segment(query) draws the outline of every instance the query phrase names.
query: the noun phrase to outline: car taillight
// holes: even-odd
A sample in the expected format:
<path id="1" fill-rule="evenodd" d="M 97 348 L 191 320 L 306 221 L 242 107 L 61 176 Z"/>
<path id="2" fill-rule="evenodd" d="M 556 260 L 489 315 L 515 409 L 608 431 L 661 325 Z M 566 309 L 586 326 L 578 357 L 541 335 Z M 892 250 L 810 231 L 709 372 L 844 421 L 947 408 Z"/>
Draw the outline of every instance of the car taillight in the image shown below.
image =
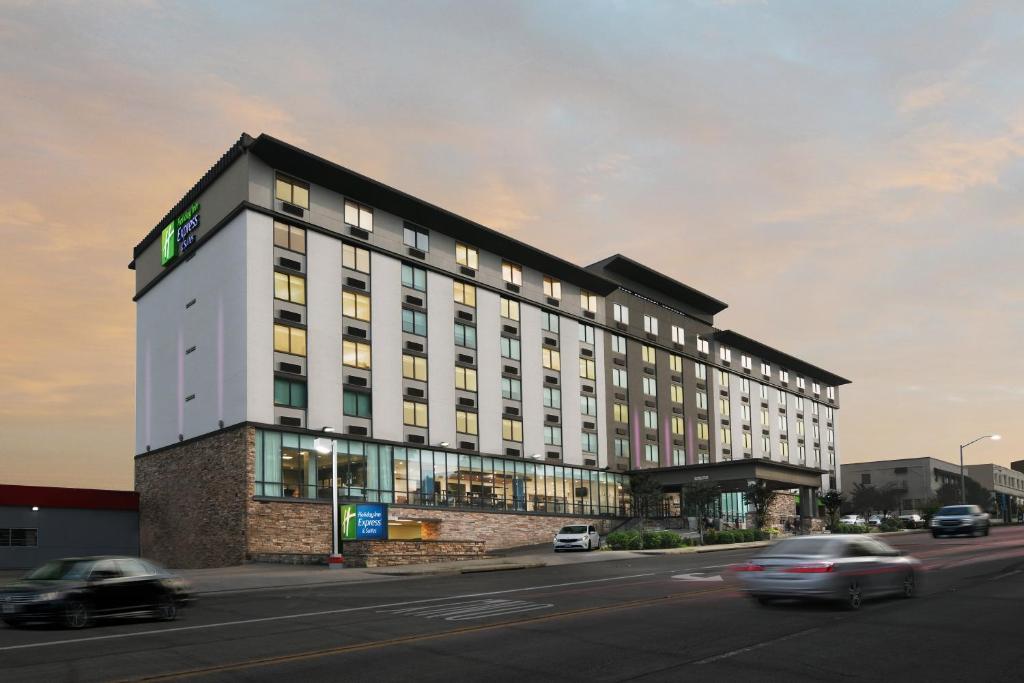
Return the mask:
<path id="1" fill-rule="evenodd" d="M 757 572 L 764 571 L 763 566 L 756 564 L 751 563 L 734 565 L 733 570 L 739 572 Z"/>
<path id="2" fill-rule="evenodd" d="M 834 565 L 831 563 L 822 563 L 818 564 L 814 564 L 800 565 L 784 569 L 784 571 L 790 573 L 827 573 L 833 571 Z"/>

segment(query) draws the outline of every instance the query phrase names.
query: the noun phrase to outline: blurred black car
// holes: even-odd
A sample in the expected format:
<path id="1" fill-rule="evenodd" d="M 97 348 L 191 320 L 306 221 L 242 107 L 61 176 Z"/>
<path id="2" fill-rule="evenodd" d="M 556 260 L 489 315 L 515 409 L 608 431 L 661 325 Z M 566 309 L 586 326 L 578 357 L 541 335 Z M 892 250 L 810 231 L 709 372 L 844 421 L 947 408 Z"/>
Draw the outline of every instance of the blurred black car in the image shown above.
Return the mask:
<path id="1" fill-rule="evenodd" d="M 51 561 L 32 571 L 17 583 L 0 586 L 0 619 L 10 626 L 35 622 L 57 623 L 69 628 L 84 628 L 100 617 L 144 616 L 165 620 L 175 620 L 179 609 L 191 600 L 187 583 L 156 563 L 139 558 L 106 556 L 58 559 Z"/>

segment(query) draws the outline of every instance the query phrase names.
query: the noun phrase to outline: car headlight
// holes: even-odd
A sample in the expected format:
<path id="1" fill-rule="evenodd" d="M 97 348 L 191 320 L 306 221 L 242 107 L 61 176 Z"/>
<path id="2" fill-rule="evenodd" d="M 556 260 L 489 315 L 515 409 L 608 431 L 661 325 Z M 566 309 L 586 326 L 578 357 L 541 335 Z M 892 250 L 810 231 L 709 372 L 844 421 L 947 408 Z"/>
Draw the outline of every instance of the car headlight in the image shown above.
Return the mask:
<path id="1" fill-rule="evenodd" d="M 59 600 L 63 597 L 63 593 L 56 591 L 52 591 L 54 592 L 49 592 L 38 594 L 35 601 L 43 602 L 47 602 Z"/>
<path id="2" fill-rule="evenodd" d="M 933 518 L 930 522 L 930 525 L 933 526 L 938 526 L 938 520 Z"/>

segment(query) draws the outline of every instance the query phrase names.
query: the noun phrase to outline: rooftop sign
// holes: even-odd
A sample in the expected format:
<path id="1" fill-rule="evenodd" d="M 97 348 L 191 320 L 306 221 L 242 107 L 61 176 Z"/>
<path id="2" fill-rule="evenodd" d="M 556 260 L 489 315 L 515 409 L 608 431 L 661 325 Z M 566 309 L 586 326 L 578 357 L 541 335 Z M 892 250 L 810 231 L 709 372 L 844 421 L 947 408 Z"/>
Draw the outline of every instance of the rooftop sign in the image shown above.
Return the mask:
<path id="1" fill-rule="evenodd" d="M 167 225 L 163 230 L 161 236 L 161 265 L 165 266 L 190 248 L 195 242 L 199 225 L 199 216 L 200 202 L 194 202 L 190 207 Z"/>

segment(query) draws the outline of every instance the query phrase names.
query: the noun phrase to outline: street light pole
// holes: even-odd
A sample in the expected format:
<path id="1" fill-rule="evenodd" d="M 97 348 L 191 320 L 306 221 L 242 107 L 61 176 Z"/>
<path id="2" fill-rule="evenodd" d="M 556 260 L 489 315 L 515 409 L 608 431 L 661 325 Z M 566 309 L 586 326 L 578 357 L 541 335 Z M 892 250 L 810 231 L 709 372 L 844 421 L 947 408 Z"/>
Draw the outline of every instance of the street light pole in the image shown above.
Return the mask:
<path id="1" fill-rule="evenodd" d="M 337 443 L 331 434 L 335 431 L 333 427 L 325 426 L 321 430 L 329 435 L 330 445 L 332 475 L 331 479 L 332 485 L 332 530 L 331 553 L 328 564 L 329 567 L 342 567 L 342 562 L 340 551 L 339 504 L 339 488 L 337 472 L 338 460 Z M 326 454 L 327 450 L 322 444 L 323 439 L 317 439 L 316 451 Z"/>
<path id="2" fill-rule="evenodd" d="M 968 443 L 960 445 L 960 474 L 961 496 L 961 503 L 966 503 L 965 480 L 963 454 L 965 448 L 983 439 L 989 439 L 997 441 L 1001 439 L 1000 434 L 993 434 L 991 435 L 984 435 L 974 439 Z"/>

